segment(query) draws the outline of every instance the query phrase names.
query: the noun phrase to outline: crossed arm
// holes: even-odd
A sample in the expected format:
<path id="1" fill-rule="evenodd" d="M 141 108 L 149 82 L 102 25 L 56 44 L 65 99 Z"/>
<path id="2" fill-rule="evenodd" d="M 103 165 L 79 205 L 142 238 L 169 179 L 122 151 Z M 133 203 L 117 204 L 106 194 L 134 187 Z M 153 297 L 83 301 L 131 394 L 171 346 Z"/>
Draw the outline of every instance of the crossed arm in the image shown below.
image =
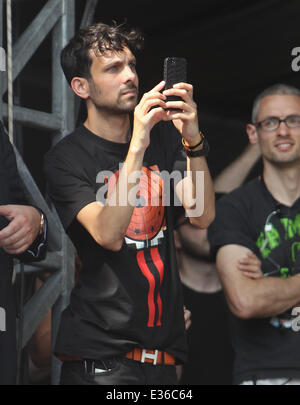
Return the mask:
<path id="1" fill-rule="evenodd" d="M 240 245 L 230 245 L 222 246 L 218 251 L 216 261 L 218 271 L 229 307 L 233 314 L 242 319 L 259 318 L 268 317 L 279 314 L 300 303 L 300 273 L 289 278 L 285 279 L 274 277 L 263 277 L 253 278 L 243 272 L 243 262 L 245 258 L 251 251 L 247 248 Z"/>

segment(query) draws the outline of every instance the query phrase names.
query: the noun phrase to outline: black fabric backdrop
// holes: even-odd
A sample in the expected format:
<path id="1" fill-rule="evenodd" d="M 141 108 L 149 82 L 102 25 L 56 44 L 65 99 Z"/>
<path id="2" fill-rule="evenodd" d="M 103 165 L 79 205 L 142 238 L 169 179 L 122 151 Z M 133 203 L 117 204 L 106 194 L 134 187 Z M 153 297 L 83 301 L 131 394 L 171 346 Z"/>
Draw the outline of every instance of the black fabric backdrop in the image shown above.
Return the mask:
<path id="1" fill-rule="evenodd" d="M 141 92 L 147 91 L 161 80 L 163 59 L 167 56 L 185 56 L 188 61 L 188 81 L 194 85 L 195 99 L 198 105 L 201 127 L 208 137 L 211 147 L 209 162 L 212 174 L 215 175 L 238 155 L 247 142 L 245 123 L 250 120 L 252 101 L 257 94 L 269 85 L 280 82 L 291 84 L 300 88 L 300 72 L 292 71 L 292 49 L 300 45 L 300 30 L 299 26 L 300 0 L 196 0 L 176 2 L 168 0 L 158 1 L 145 0 L 115 1 L 99 1 L 94 20 L 109 23 L 114 20 L 122 24 L 126 19 L 129 26 L 138 27 L 145 35 L 145 48 L 138 59 L 138 70 L 140 78 Z M 20 101 L 22 105 L 50 111 L 51 83 L 51 39 L 48 38 L 28 65 L 24 69 L 19 82 Z M 40 168 L 43 155 L 50 145 L 50 138 L 39 136 L 39 131 L 27 129 L 24 132 L 24 148 L 25 160 L 32 171 L 39 185 L 43 188 L 43 181 Z M 20 33 L 39 11 L 46 0 L 14 0 L 14 20 Z M 76 0 L 76 27 L 78 28 L 86 1 Z M 35 151 L 33 155 L 33 143 Z"/>
<path id="2" fill-rule="evenodd" d="M 148 90 L 161 79 L 163 58 L 167 56 L 185 56 L 188 61 L 188 81 L 194 85 L 195 98 L 199 111 L 200 123 L 210 142 L 211 150 L 209 161 L 211 170 L 214 175 L 233 159 L 247 142 L 245 124 L 250 119 L 253 99 L 258 93 L 271 84 L 282 82 L 300 87 L 300 73 L 294 72 L 291 66 L 293 58 L 291 52 L 294 47 L 300 46 L 300 30 L 299 26 L 300 0 L 241 0 L 237 1 L 219 0 L 199 0 L 178 2 L 170 1 L 147 1 L 124 1 L 108 7 L 101 2 L 96 12 L 96 21 L 108 22 L 112 19 L 119 21 L 126 17 L 129 25 L 140 27 L 145 34 L 145 48 L 138 64 L 142 90 Z"/>

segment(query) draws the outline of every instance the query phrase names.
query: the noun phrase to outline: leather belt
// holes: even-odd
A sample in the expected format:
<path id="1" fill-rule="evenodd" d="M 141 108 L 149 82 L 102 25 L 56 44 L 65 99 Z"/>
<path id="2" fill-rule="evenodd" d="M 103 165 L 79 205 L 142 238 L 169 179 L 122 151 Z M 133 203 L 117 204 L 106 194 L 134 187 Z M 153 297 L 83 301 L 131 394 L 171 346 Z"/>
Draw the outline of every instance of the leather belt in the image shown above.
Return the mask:
<path id="1" fill-rule="evenodd" d="M 138 361 L 144 363 L 144 362 L 151 363 L 154 365 L 160 364 L 169 365 L 175 365 L 175 357 L 169 353 L 157 350 L 149 350 L 138 348 L 134 348 L 133 351 L 126 354 L 126 358 Z"/>
<path id="2" fill-rule="evenodd" d="M 169 353 L 157 350 L 148 350 L 139 348 L 135 348 L 130 352 L 126 354 L 126 358 L 130 359 L 144 363 L 144 362 L 151 363 L 154 365 L 160 364 L 169 365 L 175 365 L 175 357 Z M 83 361 L 83 358 L 63 355 L 56 356 L 62 361 Z"/>

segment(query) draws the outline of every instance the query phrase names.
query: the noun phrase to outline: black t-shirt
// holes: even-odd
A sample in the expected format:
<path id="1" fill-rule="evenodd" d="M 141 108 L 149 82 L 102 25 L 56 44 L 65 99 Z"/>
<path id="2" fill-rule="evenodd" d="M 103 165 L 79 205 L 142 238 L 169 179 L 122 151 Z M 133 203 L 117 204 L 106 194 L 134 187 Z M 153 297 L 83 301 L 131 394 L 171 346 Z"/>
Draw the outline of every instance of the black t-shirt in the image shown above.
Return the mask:
<path id="1" fill-rule="evenodd" d="M 137 194 L 141 205 L 135 207 L 121 251 L 115 252 L 107 250 L 97 244 L 76 218 L 79 211 L 88 204 L 102 198 L 113 186 L 121 166 L 127 155 L 129 143 L 119 143 L 108 141 L 93 134 L 82 125 L 76 130 L 57 144 L 47 155 L 45 161 L 45 170 L 49 185 L 49 192 L 64 226 L 75 246 L 82 263 L 82 269 L 79 274 L 79 280 L 72 292 L 69 306 L 63 313 L 55 350 L 59 354 L 96 359 L 126 354 L 135 347 L 164 350 L 174 355 L 180 363 L 186 359 L 186 347 L 182 300 L 173 239 L 172 207 L 165 207 L 160 203 L 162 194 L 162 171 L 172 171 L 173 163 L 178 159 L 183 160 L 182 149 L 180 145 L 181 137 L 172 125 L 157 125 L 151 133 L 150 144 L 145 153 L 139 190 Z M 154 200 L 160 202 L 155 206 L 144 206 L 144 202 L 149 200 L 149 189 Z"/>
<path id="2" fill-rule="evenodd" d="M 299 272 L 300 268 L 300 212 L 300 198 L 290 207 L 277 203 L 267 189 L 262 179 L 256 179 L 225 196 L 217 203 L 215 220 L 208 230 L 208 235 L 214 257 L 221 246 L 229 244 L 236 244 L 244 246 L 251 250 L 260 258 L 264 275 L 285 278 Z M 234 383 L 239 383 L 246 380 L 254 378 L 300 377 L 300 334 L 291 328 L 291 310 L 276 317 L 259 319 L 242 320 L 231 314 L 231 330 L 235 354 L 234 375 Z M 288 328 L 278 327 L 280 323 L 285 324 Z"/>

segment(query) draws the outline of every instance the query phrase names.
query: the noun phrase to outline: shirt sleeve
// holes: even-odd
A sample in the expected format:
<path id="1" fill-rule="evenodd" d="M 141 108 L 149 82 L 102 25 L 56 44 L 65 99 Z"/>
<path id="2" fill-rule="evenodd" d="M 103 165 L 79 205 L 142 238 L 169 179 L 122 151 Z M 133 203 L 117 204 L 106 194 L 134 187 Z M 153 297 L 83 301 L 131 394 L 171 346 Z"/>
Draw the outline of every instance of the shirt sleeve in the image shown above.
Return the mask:
<path id="1" fill-rule="evenodd" d="M 249 216 L 246 204 L 243 203 L 229 194 L 219 200 L 216 205 L 216 216 L 214 221 L 208 229 L 208 239 L 210 243 L 212 260 L 215 260 L 218 249 L 224 245 L 233 244 L 244 246 L 255 252 L 256 252 L 256 246 L 253 238 L 251 238 L 251 231 L 248 220 Z"/>
<path id="2" fill-rule="evenodd" d="M 22 192 L 21 182 L 18 171 L 14 151 L 7 134 L 5 130 L 1 121 L 0 122 L 1 146 L 2 152 L 3 166 L 9 188 L 10 204 L 18 204 L 25 205 L 25 199 L 23 191 Z"/>
<path id="3" fill-rule="evenodd" d="M 54 204 L 64 228 L 67 229 L 82 208 L 96 200 L 95 189 L 95 185 L 91 184 L 90 178 L 79 163 L 76 165 L 74 160 L 70 159 L 70 150 L 66 153 L 66 148 L 61 148 L 61 150 L 57 150 L 55 149 L 45 156 L 44 169 L 47 181 L 48 181 L 48 193 Z"/>

